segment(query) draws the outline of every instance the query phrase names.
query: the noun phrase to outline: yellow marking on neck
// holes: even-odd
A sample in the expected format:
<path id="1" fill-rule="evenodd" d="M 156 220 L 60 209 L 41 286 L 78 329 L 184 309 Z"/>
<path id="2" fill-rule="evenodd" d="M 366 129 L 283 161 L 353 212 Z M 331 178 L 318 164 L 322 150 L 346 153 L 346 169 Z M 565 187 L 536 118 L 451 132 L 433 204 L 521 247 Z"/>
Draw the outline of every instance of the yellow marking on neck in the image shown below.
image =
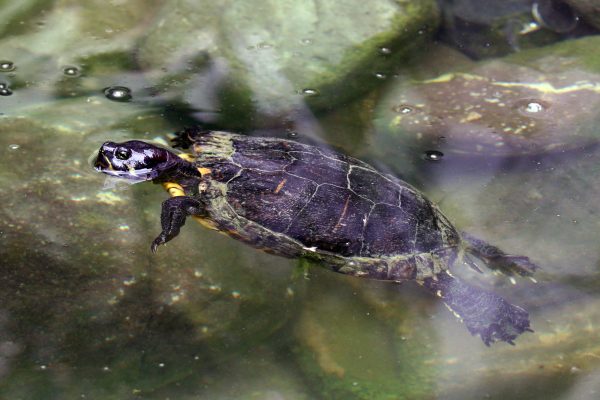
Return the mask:
<path id="1" fill-rule="evenodd" d="M 193 155 L 186 153 L 181 153 L 177 155 L 186 161 L 193 163 L 197 160 L 196 159 Z M 202 176 L 207 175 L 211 173 L 211 169 L 210 168 L 202 167 L 198 167 L 197 169 Z"/>
<path id="2" fill-rule="evenodd" d="M 208 175 L 213 171 L 209 168 L 203 167 L 197 167 L 198 170 L 202 176 L 207 175 Z"/>
<path id="3" fill-rule="evenodd" d="M 185 196 L 185 194 L 184 190 L 181 185 L 178 184 L 173 182 L 166 182 L 162 184 L 165 189 L 172 197 Z"/>
<path id="4" fill-rule="evenodd" d="M 185 153 L 182 153 L 178 154 L 178 156 L 186 161 L 190 162 L 194 162 L 195 160 L 195 159 L 192 155 Z"/>

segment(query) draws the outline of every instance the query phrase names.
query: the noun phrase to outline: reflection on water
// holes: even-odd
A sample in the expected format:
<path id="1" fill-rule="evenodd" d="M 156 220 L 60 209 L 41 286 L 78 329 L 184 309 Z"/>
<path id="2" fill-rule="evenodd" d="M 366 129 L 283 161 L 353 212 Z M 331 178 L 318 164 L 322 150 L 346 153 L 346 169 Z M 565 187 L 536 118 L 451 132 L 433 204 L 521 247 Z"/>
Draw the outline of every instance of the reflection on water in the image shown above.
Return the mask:
<path id="1" fill-rule="evenodd" d="M 354 1 L 280 2 L 202 1 L 54 2 L 31 0 L 0 5 L 0 284 L 0 398 L 356 399 L 462 399 L 466 398 L 593 399 L 600 397 L 597 377 L 600 354 L 598 211 L 600 150 L 597 145 L 600 66 L 596 61 L 598 14 L 583 1 L 513 1 L 477 8 L 468 1 Z M 160 203 L 168 196 L 157 186 L 145 183 L 118 190 L 103 186 L 104 178 L 90 168 L 87 158 L 106 140 L 155 139 L 199 122 L 207 127 L 330 145 L 407 180 L 428 195 L 458 227 L 514 253 L 526 255 L 542 267 L 533 280 L 503 276 L 457 264 L 452 273 L 471 284 L 510 299 L 528 310 L 535 332 L 520 336 L 513 347 L 500 342 L 488 347 L 467 332 L 439 301 L 412 282 L 397 285 L 337 275 L 313 265 L 264 254 L 192 222 L 156 256 L 148 248 L 160 229 Z"/>

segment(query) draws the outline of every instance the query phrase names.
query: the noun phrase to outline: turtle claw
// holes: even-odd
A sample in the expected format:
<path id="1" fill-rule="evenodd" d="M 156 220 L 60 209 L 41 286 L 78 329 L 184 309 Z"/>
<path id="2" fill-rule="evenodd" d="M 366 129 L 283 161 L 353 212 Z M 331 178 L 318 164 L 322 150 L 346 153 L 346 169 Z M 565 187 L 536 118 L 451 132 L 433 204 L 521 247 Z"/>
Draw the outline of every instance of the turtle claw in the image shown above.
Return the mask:
<path id="1" fill-rule="evenodd" d="M 526 277 L 532 276 L 540 267 L 530 261 L 529 257 L 523 256 L 504 255 L 494 258 L 488 259 L 488 263 L 492 269 L 497 269 L 508 275 L 512 275 L 517 274 Z"/>
<path id="2" fill-rule="evenodd" d="M 151 249 L 152 253 L 156 254 L 157 252 L 158 246 L 159 246 L 166 243 L 166 240 L 164 239 L 162 234 L 155 238 L 151 245 Z"/>
<path id="3" fill-rule="evenodd" d="M 176 237 L 179 233 L 180 229 L 185 223 L 187 216 L 192 215 L 200 216 L 205 215 L 205 206 L 201 201 L 192 197 L 184 196 L 176 196 L 165 200 L 162 205 L 161 220 L 162 232 L 153 240 L 151 247 L 151 252 L 156 253 L 158 246 L 166 243 Z"/>

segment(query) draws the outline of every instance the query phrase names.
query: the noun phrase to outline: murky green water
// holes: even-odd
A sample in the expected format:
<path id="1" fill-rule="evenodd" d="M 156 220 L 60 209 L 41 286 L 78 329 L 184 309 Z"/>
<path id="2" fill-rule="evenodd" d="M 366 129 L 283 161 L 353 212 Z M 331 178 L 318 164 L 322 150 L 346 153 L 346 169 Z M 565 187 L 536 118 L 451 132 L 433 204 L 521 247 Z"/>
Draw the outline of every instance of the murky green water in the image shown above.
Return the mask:
<path id="1" fill-rule="evenodd" d="M 119 1 L 0 1 L 0 397 L 8 399 L 527 399 L 600 399 L 600 262 L 599 169 L 600 69 L 598 15 L 587 1 L 508 1 L 474 8 L 470 1 L 354 0 Z M 512 254 L 526 255 L 542 267 L 534 280 L 471 271 L 465 264 L 453 266 L 453 273 L 472 284 L 499 294 L 529 311 L 534 332 L 521 335 L 514 346 L 499 342 L 487 348 L 433 297 L 411 282 L 400 285 L 356 279 L 311 266 L 305 278 L 296 261 L 265 254 L 189 221 L 178 238 L 152 255 L 149 244 L 160 231 L 160 204 L 168 195 L 152 183 L 110 188 L 88 162 L 103 141 L 128 139 L 167 140 L 170 133 L 195 124 L 254 135 L 273 136 L 332 146 L 409 181 L 434 200 L 457 227 L 490 241 Z"/>

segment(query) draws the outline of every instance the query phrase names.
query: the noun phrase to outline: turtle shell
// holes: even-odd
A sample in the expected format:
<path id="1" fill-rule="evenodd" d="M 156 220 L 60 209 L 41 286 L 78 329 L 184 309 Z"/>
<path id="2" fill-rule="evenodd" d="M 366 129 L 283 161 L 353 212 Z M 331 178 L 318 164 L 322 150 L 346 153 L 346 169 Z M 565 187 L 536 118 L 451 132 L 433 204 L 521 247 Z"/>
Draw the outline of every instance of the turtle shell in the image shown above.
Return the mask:
<path id="1" fill-rule="evenodd" d="M 211 132 L 195 138 L 191 149 L 197 167 L 204 172 L 199 188 L 200 195 L 209 199 L 209 214 L 219 230 L 268 251 L 293 257 L 308 255 L 325 260 L 336 269 L 352 269 L 353 261 L 360 265 L 353 274 L 385 279 L 422 279 L 447 268 L 457 253 L 461 241 L 458 233 L 439 209 L 414 188 L 400 179 L 381 173 L 366 163 L 328 149 L 275 138 L 256 138 L 223 132 Z"/>

